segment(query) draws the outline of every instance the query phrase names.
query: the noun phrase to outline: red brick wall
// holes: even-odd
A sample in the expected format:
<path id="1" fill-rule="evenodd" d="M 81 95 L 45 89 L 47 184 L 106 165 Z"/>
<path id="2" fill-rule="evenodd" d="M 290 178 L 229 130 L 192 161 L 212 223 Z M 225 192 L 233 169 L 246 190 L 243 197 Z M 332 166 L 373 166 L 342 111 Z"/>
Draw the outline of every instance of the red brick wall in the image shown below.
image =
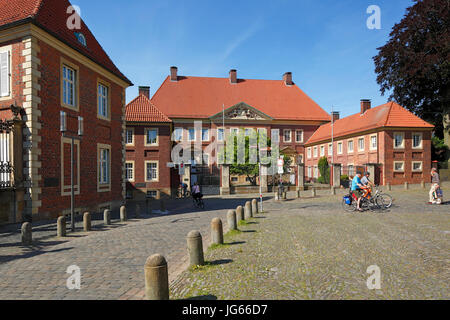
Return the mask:
<path id="1" fill-rule="evenodd" d="M 126 146 L 126 161 L 134 161 L 134 182 L 127 182 L 127 189 L 134 191 L 133 198 L 138 200 L 145 197 L 147 191 L 159 191 L 165 194 L 169 194 L 171 187 L 171 168 L 167 168 L 167 163 L 171 161 L 171 130 L 170 125 L 166 124 L 159 125 L 150 123 L 147 125 L 135 125 L 128 123 L 127 128 L 134 128 L 134 146 Z M 159 161 L 158 167 L 159 173 L 159 182 L 146 182 L 146 172 L 145 161 L 152 160 Z M 159 141 L 158 146 L 145 146 L 146 137 L 144 130 L 158 128 Z M 145 186 L 138 186 L 142 184 Z"/>
<path id="2" fill-rule="evenodd" d="M 81 192 L 75 199 L 75 207 L 94 208 L 99 204 L 123 200 L 122 193 L 122 164 L 122 125 L 124 89 L 109 79 L 104 78 L 92 70 L 64 55 L 52 47 L 39 40 L 40 51 L 39 56 L 41 63 L 40 67 L 41 77 L 39 82 L 41 86 L 40 96 L 41 100 L 40 108 L 42 115 L 39 120 L 43 126 L 40 132 L 43 141 L 39 144 L 42 151 L 40 158 L 43 168 L 39 170 L 42 180 L 40 185 L 42 189 L 40 215 L 46 217 L 53 217 L 70 207 L 70 196 L 61 196 L 61 154 L 60 111 L 65 111 L 68 116 L 68 129 L 76 131 L 77 122 L 76 117 L 80 116 L 84 117 L 84 135 L 81 142 L 80 151 L 80 170 Z M 78 66 L 79 70 L 79 113 L 61 106 L 60 88 L 61 84 L 60 73 L 61 57 Z M 111 192 L 97 192 L 97 143 L 111 145 Z M 97 119 L 97 82 L 98 78 L 110 83 L 111 104 L 110 109 L 111 121 Z M 65 148 L 66 152 L 64 156 L 65 166 L 69 165 L 70 149 Z M 49 179 L 55 179 L 59 181 L 58 185 L 49 186 L 44 183 Z"/>

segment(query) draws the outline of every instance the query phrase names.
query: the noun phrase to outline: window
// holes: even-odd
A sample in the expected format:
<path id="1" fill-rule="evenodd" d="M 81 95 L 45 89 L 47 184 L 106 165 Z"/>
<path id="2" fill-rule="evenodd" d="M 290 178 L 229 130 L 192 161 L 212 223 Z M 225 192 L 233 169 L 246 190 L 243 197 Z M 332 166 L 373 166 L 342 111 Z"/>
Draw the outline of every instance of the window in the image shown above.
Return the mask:
<path id="1" fill-rule="evenodd" d="M 279 129 L 272 129 L 271 132 L 271 137 L 272 141 L 276 143 L 276 142 L 280 142 L 280 133 Z"/>
<path id="2" fill-rule="evenodd" d="M 183 128 L 178 128 L 180 127 L 176 128 L 175 127 L 173 134 L 173 141 L 182 141 L 183 132 Z"/>
<path id="3" fill-rule="evenodd" d="M 292 131 L 290 130 L 284 130 L 284 142 L 291 142 L 292 140 Z"/>
<path id="4" fill-rule="evenodd" d="M 337 147 L 337 153 L 339 154 L 343 154 L 343 144 L 342 142 L 338 142 Z"/>
<path id="5" fill-rule="evenodd" d="M 422 162 L 420 161 L 413 161 L 412 164 L 412 171 L 415 172 L 422 172 Z"/>
<path id="6" fill-rule="evenodd" d="M 353 164 L 348 164 L 348 176 L 354 176 L 356 172 L 355 173 L 355 169 Z"/>
<path id="7" fill-rule="evenodd" d="M 308 177 L 312 177 L 312 168 L 309 166 L 307 169 L 307 175 Z"/>
<path id="8" fill-rule="evenodd" d="M 349 140 L 348 143 L 348 153 L 353 153 L 354 151 L 354 142 L 353 140 Z"/>
<path id="9" fill-rule="evenodd" d="M 126 199 L 133 199 L 133 190 L 131 190 L 127 189 L 126 192 Z"/>
<path id="10" fill-rule="evenodd" d="M 209 129 L 202 129 L 202 141 L 209 141 Z"/>
<path id="11" fill-rule="evenodd" d="M 220 141 L 224 141 L 224 128 L 221 128 L 217 129 L 217 140 Z"/>
<path id="12" fill-rule="evenodd" d="M 314 178 L 318 178 L 319 177 L 319 173 L 318 166 L 314 166 Z"/>
<path id="13" fill-rule="evenodd" d="M 299 143 L 303 143 L 303 130 L 296 130 L 296 142 Z"/>
<path id="14" fill-rule="evenodd" d="M 194 128 L 189 128 L 188 131 L 188 141 L 195 141 L 196 139 L 196 132 Z"/>
<path id="15" fill-rule="evenodd" d="M 4 48 L 0 48 L 0 98 L 3 97 L 9 97 L 11 94 L 11 80 L 10 53 L 11 47 L 9 46 Z"/>
<path id="16" fill-rule="evenodd" d="M 148 198 L 157 199 L 157 191 L 151 190 L 153 191 L 147 191 L 147 193 L 146 197 Z"/>
<path id="17" fill-rule="evenodd" d="M 313 149 L 313 155 L 315 158 L 318 157 L 318 148 L 316 145 Z"/>
<path id="18" fill-rule="evenodd" d="M 404 133 L 394 133 L 394 148 L 404 148 Z"/>
<path id="19" fill-rule="evenodd" d="M 320 155 L 321 157 L 325 156 L 325 146 L 323 145 L 321 146 L 320 147 Z"/>
<path id="20" fill-rule="evenodd" d="M 86 47 L 87 45 L 86 39 L 84 35 L 85 34 L 75 32 L 74 34 L 76 37 L 79 43 Z"/>
<path id="21" fill-rule="evenodd" d="M 134 145 L 134 129 L 127 129 L 126 132 L 126 144 L 129 145 Z"/>
<path id="22" fill-rule="evenodd" d="M 231 180 L 233 182 L 238 182 L 238 177 L 232 177 Z"/>
<path id="23" fill-rule="evenodd" d="M 237 136 L 239 133 L 239 128 L 231 128 L 230 130 L 231 134 Z"/>
<path id="24" fill-rule="evenodd" d="M 66 106 L 72 107 L 76 107 L 76 102 L 77 104 L 76 98 L 77 94 L 76 89 L 77 85 L 76 80 L 77 82 L 77 72 L 76 70 L 65 65 L 64 64 L 62 68 L 63 82 L 63 104 Z"/>
<path id="25" fill-rule="evenodd" d="M 109 87 L 101 83 L 98 83 L 98 115 L 100 118 L 109 120 Z"/>
<path id="26" fill-rule="evenodd" d="M 308 147 L 307 150 L 307 156 L 309 160 L 311 157 L 311 150 L 312 152 L 311 147 Z"/>
<path id="27" fill-rule="evenodd" d="M 358 151 L 364 151 L 365 147 L 365 139 L 363 138 L 359 138 L 358 141 Z"/>
<path id="28" fill-rule="evenodd" d="M 110 152 L 111 148 L 107 145 L 100 145 L 99 143 L 98 148 L 98 179 L 100 191 L 109 191 L 109 188 L 108 190 L 104 189 L 105 185 L 110 186 L 110 172 L 111 174 L 110 167 L 111 163 Z"/>
<path id="29" fill-rule="evenodd" d="M 125 164 L 125 176 L 126 180 L 131 182 L 134 181 L 134 162 L 128 161 Z"/>
<path id="30" fill-rule="evenodd" d="M 159 161 L 146 161 L 146 181 L 151 182 L 155 182 L 159 181 L 158 162 Z"/>
<path id="31" fill-rule="evenodd" d="M 247 128 L 245 129 L 245 133 L 244 133 L 246 137 L 251 135 L 253 129 Z"/>
<path id="32" fill-rule="evenodd" d="M 158 146 L 158 129 L 146 129 L 146 138 L 145 145 L 148 146 Z"/>
<path id="33" fill-rule="evenodd" d="M 420 149 L 422 148 L 422 144 L 423 138 L 422 133 L 413 133 L 412 138 L 413 148 L 416 149 Z"/>
<path id="34" fill-rule="evenodd" d="M 333 145 L 330 143 L 328 146 L 328 155 L 332 155 L 333 153 Z"/>
<path id="35" fill-rule="evenodd" d="M 373 150 L 377 150 L 377 135 L 372 135 L 370 138 L 370 149 Z"/>
<path id="36" fill-rule="evenodd" d="M 404 172 L 404 162 L 402 161 L 394 161 L 394 171 L 397 172 Z"/>

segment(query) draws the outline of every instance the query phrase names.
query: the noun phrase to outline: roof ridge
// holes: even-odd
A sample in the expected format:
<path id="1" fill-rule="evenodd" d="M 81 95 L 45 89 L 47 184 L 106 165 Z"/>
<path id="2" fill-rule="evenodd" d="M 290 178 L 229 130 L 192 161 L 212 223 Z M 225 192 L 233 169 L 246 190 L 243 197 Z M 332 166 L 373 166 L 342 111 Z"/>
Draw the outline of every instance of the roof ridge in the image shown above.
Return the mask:
<path id="1" fill-rule="evenodd" d="M 38 0 L 38 1 L 35 7 L 31 16 L 32 17 L 36 16 L 41 8 L 43 4 L 43 2 L 46 0 Z"/>

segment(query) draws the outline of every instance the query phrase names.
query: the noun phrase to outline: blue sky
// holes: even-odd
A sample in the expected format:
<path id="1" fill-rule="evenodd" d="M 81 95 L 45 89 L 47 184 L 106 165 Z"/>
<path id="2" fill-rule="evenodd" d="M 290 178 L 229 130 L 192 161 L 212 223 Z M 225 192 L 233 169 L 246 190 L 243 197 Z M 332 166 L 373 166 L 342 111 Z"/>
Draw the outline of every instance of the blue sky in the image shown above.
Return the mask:
<path id="1" fill-rule="evenodd" d="M 333 104 L 343 117 L 358 112 L 360 98 L 372 99 L 374 105 L 385 103 L 388 97 L 382 97 L 377 84 L 372 57 L 377 54 L 377 48 L 385 43 L 394 24 L 400 21 L 406 12 L 406 8 L 414 3 L 410 0 L 333 0 L 240 0 L 193 0 L 189 1 L 161 0 L 95 0 L 77 0 L 72 3 L 81 7 L 82 17 L 115 63 L 130 79 L 135 85 L 127 90 L 127 103 L 136 96 L 139 85 L 151 85 L 151 95 L 155 92 L 169 73 L 169 66 L 178 66 L 180 75 L 226 77 L 230 68 L 238 69 L 238 77 L 250 79 L 281 79 L 283 72 L 291 71 L 296 84 L 329 113 Z M 369 30 L 365 24 L 369 16 L 366 12 L 369 5 L 378 5 L 381 9 L 381 30 Z"/>

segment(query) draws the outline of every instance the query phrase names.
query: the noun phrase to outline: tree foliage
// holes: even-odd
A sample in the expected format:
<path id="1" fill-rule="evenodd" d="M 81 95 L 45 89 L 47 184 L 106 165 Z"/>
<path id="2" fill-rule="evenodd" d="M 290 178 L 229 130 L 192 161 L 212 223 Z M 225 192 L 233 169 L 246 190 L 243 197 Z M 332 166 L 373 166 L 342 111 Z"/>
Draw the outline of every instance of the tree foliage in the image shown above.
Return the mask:
<path id="1" fill-rule="evenodd" d="M 443 137 L 443 115 L 450 113 L 450 35 L 449 31 L 450 19 L 450 0 L 415 0 L 415 4 L 408 9 L 404 18 L 394 26 L 391 32 L 389 41 L 382 47 L 378 48 L 379 52 L 374 58 L 377 81 L 380 86 L 382 95 L 390 91 L 390 99 L 394 100 L 425 120 L 436 125 L 436 132 L 439 137 Z"/>
<path id="2" fill-rule="evenodd" d="M 320 176 L 318 180 L 319 183 L 323 183 L 326 184 L 330 182 L 330 169 L 327 157 L 323 157 L 321 158 L 320 158 L 318 163 L 318 167 L 320 174 Z"/>

